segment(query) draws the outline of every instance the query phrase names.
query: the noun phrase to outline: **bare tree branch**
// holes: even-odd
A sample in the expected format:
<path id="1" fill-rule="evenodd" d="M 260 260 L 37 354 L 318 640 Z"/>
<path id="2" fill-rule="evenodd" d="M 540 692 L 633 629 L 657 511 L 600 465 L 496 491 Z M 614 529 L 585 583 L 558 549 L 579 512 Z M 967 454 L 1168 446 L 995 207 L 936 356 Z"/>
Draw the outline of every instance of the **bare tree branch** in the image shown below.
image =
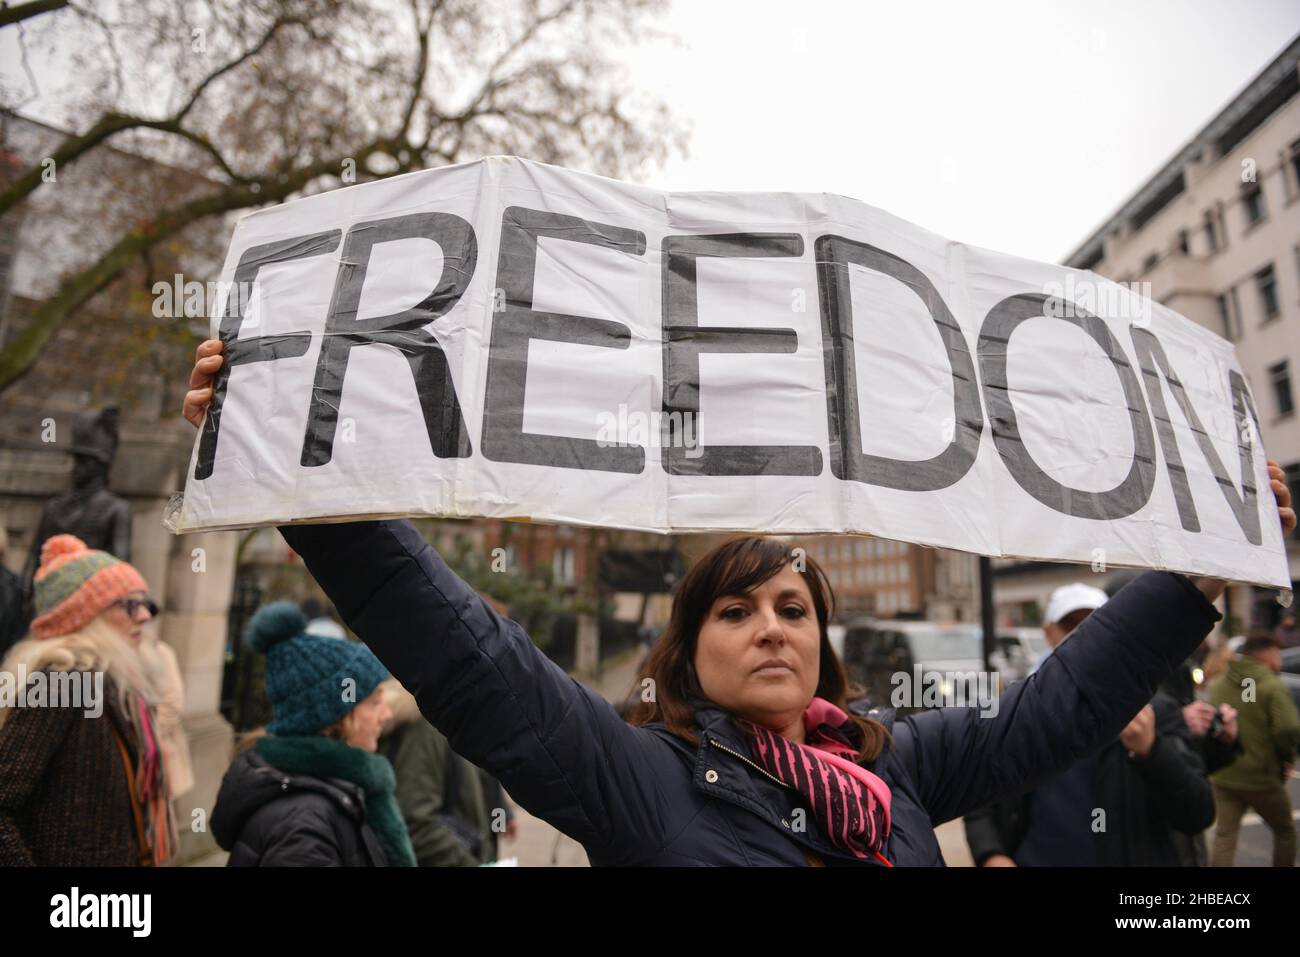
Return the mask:
<path id="1" fill-rule="evenodd" d="M 211 83 L 260 53 L 272 40 L 281 29 L 290 25 L 305 26 L 304 22 L 296 17 L 285 17 L 274 20 L 257 43 L 235 59 L 218 68 L 198 83 L 188 102 L 174 114 L 173 119 L 180 120 L 185 118 Z"/>
<path id="2" fill-rule="evenodd" d="M 24 105 L 39 96 L 39 85 L 34 72 L 30 65 L 25 26 L 21 22 L 18 26 L 18 40 L 20 52 L 20 58 L 23 69 L 31 86 L 31 93 L 20 105 Z"/>
<path id="3" fill-rule="evenodd" d="M 30 2 L 22 3 L 12 6 L 7 3 L 0 5 L 0 27 L 11 25 L 41 14 L 53 11 L 67 6 L 70 0 L 30 0 Z"/>
<path id="4" fill-rule="evenodd" d="M 230 187 L 163 211 L 151 220 L 141 223 L 99 257 L 97 261 L 64 280 L 55 296 L 42 302 L 35 310 L 26 328 L 0 351 L 0 393 L 22 377 L 60 323 L 121 275 L 132 261 L 194 223 L 235 210 L 284 200 L 316 177 L 335 172 L 346 157 L 332 157 L 298 169 L 288 176 L 275 176 Z M 386 141 L 367 145 L 353 156 L 358 162 L 388 145 Z"/>
<path id="5" fill-rule="evenodd" d="M 519 153 L 552 162 L 588 161 L 611 175 L 667 153 L 670 134 L 662 106 L 637 119 L 624 111 L 611 45 L 627 39 L 643 14 L 657 6 L 655 0 L 501 0 L 491 6 L 464 0 L 409 0 L 410 17 L 396 17 L 368 0 L 209 0 L 211 19 L 218 42 L 243 51 L 207 74 L 175 37 L 188 23 L 167 0 L 137 0 L 130 19 L 112 26 L 146 88 L 159 92 L 176 76 L 186 99 L 170 117 L 149 118 L 146 111 L 108 102 L 92 85 L 82 111 L 95 118 L 81 133 L 66 136 L 50 158 L 63 166 L 105 149 L 112 138 L 130 129 L 163 134 L 162 144 L 197 150 L 209 163 L 198 177 L 179 177 L 185 196 L 170 201 L 143 188 L 95 224 L 103 241 L 87 244 L 87 257 L 63 277 L 53 295 L 37 304 L 26 325 L 0 350 L 0 394 L 28 373 L 56 329 L 133 267 L 142 266 L 146 284 L 155 267 L 166 270 L 196 236 L 209 243 L 227 214 L 333 187 L 350 163 L 361 181 L 497 152 Z M 45 164 L 26 158 L 32 165 L 0 192 L 0 217 L 38 189 Z M 495 53 L 482 49 L 483 38 L 496 30 L 506 33 L 505 49 Z M 128 225 L 124 213 L 164 207 Z M 437 101 L 454 97 L 457 106 L 444 112 Z M 433 75 L 448 87 L 435 98 Z M 214 252 L 199 260 L 211 268 Z M 69 16 L 86 14 L 73 3 Z M 52 201 L 71 195 L 61 188 Z M 244 48 L 242 37 L 258 38 Z"/>
<path id="6" fill-rule="evenodd" d="M 199 145 L 216 160 L 222 171 L 236 181 L 243 182 L 247 178 L 235 174 L 227 162 L 205 137 L 182 128 L 180 123 L 194 107 L 202 93 L 212 81 L 234 69 L 261 51 L 280 29 L 290 24 L 302 24 L 297 18 L 282 18 L 274 21 L 254 47 L 212 72 L 199 83 L 190 99 L 172 117 L 161 120 L 151 120 L 115 111 L 106 112 L 86 134 L 67 137 L 49 158 L 53 160 L 56 168 L 72 163 L 116 134 L 130 129 L 147 128 L 173 133 Z M 45 165 L 43 160 L 33 164 L 0 193 L 0 218 L 40 186 Z"/>
<path id="7" fill-rule="evenodd" d="M 113 63 L 113 72 L 115 84 L 115 91 L 110 102 L 116 102 L 125 87 L 122 76 L 123 68 L 122 59 L 113 35 L 113 30 L 101 15 L 92 9 L 85 8 L 79 4 L 73 4 L 69 7 L 80 16 L 94 24 L 98 27 L 103 35 Z"/>

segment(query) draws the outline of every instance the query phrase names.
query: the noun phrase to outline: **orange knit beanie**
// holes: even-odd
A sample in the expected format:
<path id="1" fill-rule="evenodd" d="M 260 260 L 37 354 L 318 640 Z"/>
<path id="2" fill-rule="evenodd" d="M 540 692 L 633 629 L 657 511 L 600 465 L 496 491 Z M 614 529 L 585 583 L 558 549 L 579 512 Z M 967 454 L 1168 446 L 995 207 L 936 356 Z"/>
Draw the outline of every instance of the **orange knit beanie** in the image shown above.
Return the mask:
<path id="1" fill-rule="evenodd" d="M 134 567 L 106 552 L 88 549 L 85 543 L 73 535 L 62 534 L 50 537 L 42 546 L 40 567 L 34 578 L 34 601 L 37 616 L 31 624 L 31 634 L 37 638 L 57 637 L 77 631 L 118 600 L 135 591 L 147 591 L 147 583 Z"/>

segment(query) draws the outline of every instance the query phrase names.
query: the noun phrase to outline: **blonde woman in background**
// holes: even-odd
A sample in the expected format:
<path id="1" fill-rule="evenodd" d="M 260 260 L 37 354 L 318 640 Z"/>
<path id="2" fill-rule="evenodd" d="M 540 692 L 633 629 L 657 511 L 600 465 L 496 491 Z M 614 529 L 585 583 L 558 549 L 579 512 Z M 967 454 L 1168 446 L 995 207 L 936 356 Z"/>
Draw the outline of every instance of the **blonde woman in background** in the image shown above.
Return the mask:
<path id="1" fill-rule="evenodd" d="M 145 625 L 157 612 L 144 579 L 134 567 L 67 534 L 46 540 L 34 584 L 35 617 L 30 637 L 13 646 L 0 668 L 7 691 L 0 713 L 0 865 L 109 866 L 160 865 L 172 859 L 178 843 L 160 717 L 161 694 L 151 678 L 151 666 L 141 651 Z"/>

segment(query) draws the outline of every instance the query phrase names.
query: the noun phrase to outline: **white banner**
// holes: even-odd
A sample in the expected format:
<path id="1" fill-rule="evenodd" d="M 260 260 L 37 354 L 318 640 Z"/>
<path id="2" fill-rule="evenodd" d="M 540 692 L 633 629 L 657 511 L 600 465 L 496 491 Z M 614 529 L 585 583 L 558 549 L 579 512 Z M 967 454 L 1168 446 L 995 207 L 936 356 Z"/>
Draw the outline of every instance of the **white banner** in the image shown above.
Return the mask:
<path id="1" fill-rule="evenodd" d="M 659 531 L 855 532 L 990 555 L 1170 569 L 1289 588 L 1285 553 L 1252 397 L 1228 342 L 1139 294 L 1095 275 L 954 243 L 852 199 L 820 194 L 666 193 L 512 158 L 494 158 L 316 195 L 245 216 L 234 230 L 213 325 L 227 356 L 173 528 L 181 531 L 368 516 L 489 516 Z"/>

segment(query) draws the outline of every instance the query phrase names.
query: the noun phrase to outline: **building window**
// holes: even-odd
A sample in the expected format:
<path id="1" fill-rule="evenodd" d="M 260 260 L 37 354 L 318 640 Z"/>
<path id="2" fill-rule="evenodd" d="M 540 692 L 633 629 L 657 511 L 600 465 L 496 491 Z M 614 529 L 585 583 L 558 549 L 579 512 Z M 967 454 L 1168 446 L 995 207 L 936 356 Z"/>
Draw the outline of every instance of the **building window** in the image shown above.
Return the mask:
<path id="1" fill-rule="evenodd" d="M 1284 416 L 1290 414 L 1294 411 L 1294 401 L 1289 373 L 1288 362 L 1285 360 L 1268 368 L 1269 379 L 1273 388 L 1279 416 Z"/>
<path id="2" fill-rule="evenodd" d="M 1293 195 L 1300 195 L 1300 140 L 1296 140 L 1290 145 L 1289 152 L 1290 156 L 1289 163 L 1291 168 L 1292 178 L 1295 190 Z"/>
<path id="3" fill-rule="evenodd" d="M 1241 196 L 1248 228 L 1257 224 L 1266 218 L 1266 211 L 1263 193 L 1260 184 L 1256 182 L 1243 183 Z"/>
<path id="4" fill-rule="evenodd" d="M 1203 222 L 1203 228 L 1206 238 L 1208 253 L 1213 254 L 1217 252 L 1220 248 L 1219 237 L 1215 217 L 1213 211 L 1207 210 L 1204 215 Z"/>
<path id="5" fill-rule="evenodd" d="M 553 569 L 555 583 L 562 585 L 573 585 L 576 581 L 576 549 L 564 547 L 556 549 L 553 555 Z"/>
<path id="6" fill-rule="evenodd" d="M 909 568 L 907 564 L 903 563 L 899 567 L 900 574 L 899 579 L 902 584 L 907 584 L 909 580 Z"/>
<path id="7" fill-rule="evenodd" d="M 1230 341 L 1234 342 L 1238 340 L 1240 332 L 1239 321 L 1232 310 L 1232 300 L 1229 294 L 1225 293 L 1216 297 L 1222 328 L 1222 335 Z"/>
<path id="8" fill-rule="evenodd" d="M 1271 265 L 1255 274 L 1255 282 L 1260 298 L 1262 312 L 1266 321 L 1276 318 L 1279 313 L 1279 298 L 1273 266 Z"/>

